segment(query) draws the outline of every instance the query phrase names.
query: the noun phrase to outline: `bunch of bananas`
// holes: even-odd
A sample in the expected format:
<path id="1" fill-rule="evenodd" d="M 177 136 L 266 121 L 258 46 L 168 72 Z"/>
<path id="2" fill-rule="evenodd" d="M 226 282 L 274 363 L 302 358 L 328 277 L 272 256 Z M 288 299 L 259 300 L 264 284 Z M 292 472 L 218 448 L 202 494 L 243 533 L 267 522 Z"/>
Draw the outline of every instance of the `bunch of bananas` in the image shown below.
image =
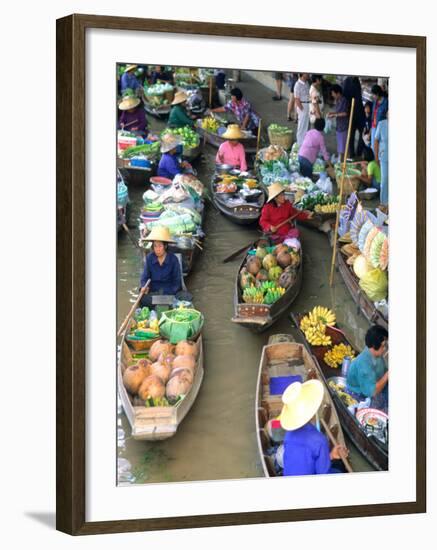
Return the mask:
<path id="1" fill-rule="evenodd" d="M 254 304 L 262 304 L 264 300 L 264 295 L 262 291 L 258 288 L 252 286 L 245 289 L 243 293 L 243 298 L 244 302 Z"/>
<path id="2" fill-rule="evenodd" d="M 277 288 L 277 285 L 272 281 L 265 281 L 263 282 L 262 282 L 259 288 L 264 292 Z"/>
<path id="3" fill-rule="evenodd" d="M 213 133 L 217 133 L 217 131 L 220 126 L 220 124 L 214 117 L 210 116 L 211 117 L 206 117 L 203 119 L 201 124 L 203 129 Z"/>
<path id="4" fill-rule="evenodd" d="M 314 210 L 317 213 L 335 213 L 337 210 L 338 205 L 335 203 L 331 203 L 333 204 L 327 204 L 323 205 L 319 204 L 315 205 Z"/>
<path id="5" fill-rule="evenodd" d="M 300 329 L 303 331 L 308 342 L 313 345 L 326 346 L 330 346 L 332 343 L 331 337 L 326 334 L 326 326 L 333 326 L 336 320 L 335 315 L 330 309 L 322 306 L 316 306 L 309 314 L 302 318 L 300 325 Z"/>
<path id="6" fill-rule="evenodd" d="M 330 326 L 334 326 L 336 322 L 336 317 L 334 312 L 328 308 L 321 306 L 316 306 L 308 315 L 310 321 L 313 326 L 315 326 L 319 323 Z"/>
<path id="7" fill-rule="evenodd" d="M 285 288 L 280 287 L 276 287 L 272 289 L 268 289 L 264 297 L 264 303 L 269 305 L 272 304 L 278 300 L 285 292 Z"/>
<path id="8" fill-rule="evenodd" d="M 167 397 L 162 397 L 154 398 L 150 397 L 145 400 L 144 406 L 145 404 L 145 407 L 165 407 L 170 406 L 170 404 L 166 398 Z"/>
<path id="9" fill-rule="evenodd" d="M 324 358 L 324 362 L 332 368 L 338 368 L 342 364 L 344 357 L 354 357 L 355 353 L 351 346 L 342 343 L 335 346 L 327 352 L 325 353 Z"/>

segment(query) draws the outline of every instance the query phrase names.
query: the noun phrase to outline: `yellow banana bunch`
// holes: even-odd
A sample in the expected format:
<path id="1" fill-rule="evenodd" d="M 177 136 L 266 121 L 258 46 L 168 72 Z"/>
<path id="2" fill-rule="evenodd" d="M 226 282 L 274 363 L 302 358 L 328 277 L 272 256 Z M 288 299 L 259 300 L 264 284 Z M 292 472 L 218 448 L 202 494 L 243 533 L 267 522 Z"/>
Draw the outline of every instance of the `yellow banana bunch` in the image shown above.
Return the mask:
<path id="1" fill-rule="evenodd" d="M 335 213 L 337 210 L 338 204 L 334 203 L 330 204 L 322 205 L 319 204 L 315 205 L 314 210 L 317 213 Z"/>
<path id="2" fill-rule="evenodd" d="M 328 346 L 332 344 L 331 336 L 326 335 L 326 326 L 333 326 L 336 320 L 335 315 L 330 309 L 322 306 L 317 306 L 303 318 L 300 323 L 300 328 L 304 333 L 307 340 L 311 345 Z"/>
<path id="3" fill-rule="evenodd" d="M 316 325 L 319 323 L 330 326 L 334 326 L 336 321 L 336 317 L 334 312 L 326 307 L 320 306 L 316 306 L 309 314 L 310 319 L 312 325 Z"/>
<path id="4" fill-rule="evenodd" d="M 220 123 L 213 117 L 207 117 L 203 119 L 201 124 L 203 129 L 213 133 L 217 133 L 218 128 L 220 127 Z"/>
<path id="5" fill-rule="evenodd" d="M 327 352 L 325 353 L 324 358 L 325 363 L 329 365 L 332 368 L 338 368 L 342 364 L 344 357 L 354 357 L 355 353 L 351 346 L 342 343 L 335 346 Z"/>
<path id="6" fill-rule="evenodd" d="M 157 319 L 150 321 L 150 329 L 157 332 L 159 331 L 159 323 Z"/>

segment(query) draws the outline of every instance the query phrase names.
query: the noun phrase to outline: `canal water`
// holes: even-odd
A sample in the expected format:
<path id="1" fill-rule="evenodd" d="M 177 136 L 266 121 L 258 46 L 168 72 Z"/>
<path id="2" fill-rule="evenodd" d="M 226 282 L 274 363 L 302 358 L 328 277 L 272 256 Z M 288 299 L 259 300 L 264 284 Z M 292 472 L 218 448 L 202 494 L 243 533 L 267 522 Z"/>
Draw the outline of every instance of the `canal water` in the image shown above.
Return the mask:
<path id="1" fill-rule="evenodd" d="M 130 435 L 130 426 L 121 408 L 118 413 L 118 447 L 119 483 L 146 483 L 251 478 L 263 476 L 257 445 L 255 423 L 255 395 L 258 369 L 262 349 L 271 334 L 286 333 L 298 337 L 286 313 L 266 333 L 256 334 L 232 322 L 234 285 L 242 256 L 224 265 L 223 258 L 259 237 L 257 226 L 247 227 L 233 224 L 216 211 L 211 204 L 207 204 L 203 250 L 186 282 L 196 308 L 203 312 L 205 319 L 203 334 L 205 376 L 196 401 L 174 437 L 163 441 L 153 442 L 134 441 Z M 357 309 L 339 274 L 335 273 L 334 285 L 330 288 L 329 279 L 332 251 L 326 235 L 315 230 L 301 228 L 301 238 L 304 254 L 304 274 L 301 292 L 292 306 L 292 312 L 304 312 L 319 304 L 334 309 L 339 324 L 360 350 L 364 345 L 364 336 L 369 325 Z M 122 322 L 137 295 L 142 266 L 142 257 L 125 232 L 121 232 L 118 241 L 118 322 Z M 145 187 L 129 186 L 131 234 L 138 238 L 137 223 Z M 207 185 L 211 176 L 216 150 L 207 144 L 196 166 L 199 179 Z M 350 457 L 354 471 L 368 471 L 372 469 L 349 441 Z M 154 120 L 152 129 L 159 130 L 163 123 Z"/>

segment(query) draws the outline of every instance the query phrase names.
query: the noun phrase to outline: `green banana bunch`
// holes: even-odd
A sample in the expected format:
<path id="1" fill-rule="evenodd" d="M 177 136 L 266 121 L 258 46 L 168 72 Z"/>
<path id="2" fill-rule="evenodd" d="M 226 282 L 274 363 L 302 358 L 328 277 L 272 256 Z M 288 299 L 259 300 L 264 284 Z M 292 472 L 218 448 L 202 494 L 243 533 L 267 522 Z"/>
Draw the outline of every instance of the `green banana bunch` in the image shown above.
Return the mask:
<path id="1" fill-rule="evenodd" d="M 273 289 L 269 289 L 266 293 L 264 299 L 264 303 L 268 305 L 272 304 L 278 300 L 280 298 L 281 298 L 285 291 L 285 289 L 278 287 L 277 287 Z"/>
<path id="2" fill-rule="evenodd" d="M 263 302 L 263 298 L 264 298 L 262 290 L 258 288 L 254 287 L 249 287 L 244 290 L 243 295 L 243 299 L 245 303 L 262 304 Z"/>

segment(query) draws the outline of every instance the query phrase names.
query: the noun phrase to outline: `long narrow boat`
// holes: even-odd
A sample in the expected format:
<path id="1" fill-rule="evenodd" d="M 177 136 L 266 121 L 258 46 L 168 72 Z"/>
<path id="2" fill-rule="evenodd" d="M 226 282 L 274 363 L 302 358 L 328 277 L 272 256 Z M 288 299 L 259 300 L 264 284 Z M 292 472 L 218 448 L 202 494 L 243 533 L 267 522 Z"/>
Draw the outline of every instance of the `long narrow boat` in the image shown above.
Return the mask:
<path id="1" fill-rule="evenodd" d="M 202 338 L 200 334 L 196 341 L 199 347 L 199 353 L 193 383 L 187 395 L 174 406 L 147 407 L 136 397 L 132 397 L 127 391 L 123 383 L 123 372 L 130 365 L 135 363 L 134 352 L 130 349 L 125 340 L 127 329 L 122 338 L 118 364 L 118 391 L 123 408 L 131 427 L 132 438 L 139 440 L 162 440 L 174 436 L 180 424 L 191 408 L 198 394 L 204 375 Z"/>
<path id="2" fill-rule="evenodd" d="M 218 134 L 210 132 L 204 129 L 197 125 L 196 130 L 205 143 L 208 143 L 214 147 L 218 148 L 227 140 Z M 251 154 L 256 152 L 257 148 L 257 136 L 250 136 L 239 139 L 244 147 L 246 154 Z"/>
<path id="3" fill-rule="evenodd" d="M 332 399 L 325 382 L 313 358 L 303 345 L 295 342 L 291 335 L 277 335 L 270 338 L 268 345 L 264 346 L 260 362 L 256 393 L 255 416 L 257 439 L 260 458 L 265 477 L 275 477 L 281 474 L 275 466 L 274 453 L 280 441 L 275 441 L 270 437 L 269 423 L 278 417 L 282 408 L 281 394 L 275 395 L 270 393 L 270 383 L 273 378 L 280 376 L 300 376 L 302 383 L 310 379 L 319 379 L 324 385 L 324 394 L 323 401 L 319 410 L 319 415 L 326 423 L 339 444 L 346 445 L 338 415 Z"/>
<path id="4" fill-rule="evenodd" d="M 339 249 L 337 252 L 337 262 L 340 274 L 353 299 L 367 320 L 371 323 L 380 325 L 388 330 L 388 319 L 376 308 L 374 304 L 361 289 L 359 285 L 359 281 L 352 269 L 347 263 L 345 258 Z"/>
<path id="5" fill-rule="evenodd" d="M 154 106 L 147 101 L 144 101 L 144 107 L 146 111 L 147 112 L 157 118 L 163 119 L 167 118 L 169 114 L 171 109 L 171 105 L 170 104 L 166 104 L 158 106 Z"/>
<path id="6" fill-rule="evenodd" d="M 294 282 L 277 301 L 270 305 L 266 304 L 250 304 L 243 301 L 241 288 L 239 282 L 239 277 L 240 273 L 250 256 L 246 255 L 238 270 L 235 283 L 234 298 L 234 313 L 233 322 L 259 333 L 267 329 L 284 313 L 289 310 L 290 306 L 299 294 L 302 285 L 303 267 L 303 254 L 301 248 L 300 255 L 300 263 L 297 269 L 296 277 Z M 253 247 L 257 247 L 257 242 L 255 242 Z"/>
<path id="7" fill-rule="evenodd" d="M 261 211 L 265 203 L 266 197 L 262 188 L 258 189 L 262 192 L 257 199 L 249 202 L 241 198 L 237 192 L 233 193 L 220 193 L 216 192 L 217 176 L 215 173 L 212 178 L 210 188 L 213 202 L 216 208 L 227 218 L 231 221 L 239 225 L 248 225 L 256 223 L 259 219 L 261 215 Z"/>
<path id="8" fill-rule="evenodd" d="M 297 222 L 299 224 L 305 227 L 308 227 L 312 229 L 316 229 L 320 231 L 326 232 L 323 228 L 327 222 L 330 223 L 335 222 L 336 214 L 334 213 L 315 213 L 313 217 L 309 219 L 305 220 L 301 220 Z"/>
<path id="9" fill-rule="evenodd" d="M 339 415 L 342 426 L 345 431 L 358 449 L 364 457 L 376 470 L 388 470 L 388 445 L 384 444 L 374 436 L 368 436 L 361 425 L 356 418 L 350 411 L 334 389 L 330 387 L 328 380 L 339 375 L 338 369 L 334 369 L 325 363 L 324 356 L 328 348 L 321 346 L 314 346 L 309 344 L 299 327 L 302 316 L 291 314 L 292 319 L 298 328 L 305 345 L 308 351 L 314 358 L 322 375 L 330 390 Z M 327 327 L 326 332 L 331 337 L 333 345 L 343 343 L 354 348 L 343 332 L 335 328 Z M 358 354 L 357 350 L 354 351 Z"/>

